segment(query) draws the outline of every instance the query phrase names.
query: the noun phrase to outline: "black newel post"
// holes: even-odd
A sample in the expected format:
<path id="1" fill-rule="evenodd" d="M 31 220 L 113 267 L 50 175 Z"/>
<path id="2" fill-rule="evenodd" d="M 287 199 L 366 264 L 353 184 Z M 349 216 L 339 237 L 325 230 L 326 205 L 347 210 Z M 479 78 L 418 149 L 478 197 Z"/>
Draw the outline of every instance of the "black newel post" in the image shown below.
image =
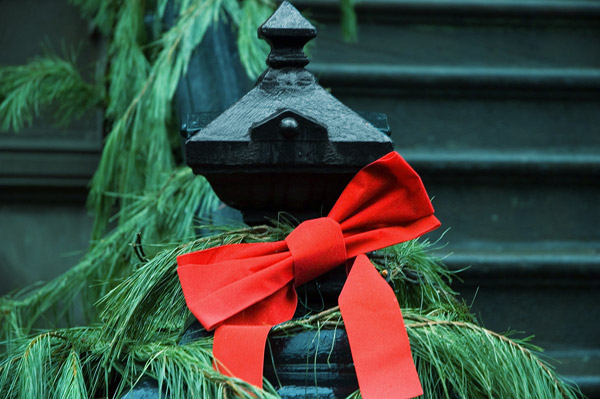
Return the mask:
<path id="1" fill-rule="evenodd" d="M 251 91 L 209 124 L 207 114 L 190 113 L 185 124 L 187 162 L 194 172 L 205 176 L 221 200 L 228 205 L 241 211 L 247 225 L 265 224 L 269 218 L 276 219 L 279 212 L 287 212 L 300 221 L 326 215 L 350 179 L 364 166 L 391 151 L 393 147 L 385 114 L 358 114 L 342 104 L 317 83 L 316 78 L 303 67 L 310 63 L 303 51 L 304 44 L 316 36 L 316 29 L 289 3 L 284 1 L 278 9 L 258 30 L 259 37 L 265 39 L 271 47 L 266 69 Z M 265 358 L 265 376 L 284 398 L 344 398 L 358 388 L 346 334 L 340 329 L 303 332 L 293 337 L 270 337 Z M 297 316 L 335 306 L 345 278 L 345 270 L 335 270 L 299 288 L 300 305 Z M 186 332 L 185 340 L 199 333 L 198 326 Z"/>
<path id="2" fill-rule="evenodd" d="M 278 211 L 286 211 L 300 220 L 326 215 L 346 184 L 359 169 L 392 150 L 392 142 L 385 132 L 386 128 L 378 129 L 329 94 L 304 67 L 309 61 L 301 48 L 316 35 L 316 30 L 289 2 L 285 2 L 258 30 L 259 36 L 267 41 L 272 49 L 267 61 L 268 68 L 257 81 L 256 86 L 240 100 L 206 126 L 206 117 L 201 114 L 189 114 L 186 123 L 187 134 L 186 151 L 187 162 L 194 172 L 206 176 L 220 199 L 232 207 L 242 211 L 245 222 L 249 224 L 264 224 L 267 217 L 276 219 Z"/>

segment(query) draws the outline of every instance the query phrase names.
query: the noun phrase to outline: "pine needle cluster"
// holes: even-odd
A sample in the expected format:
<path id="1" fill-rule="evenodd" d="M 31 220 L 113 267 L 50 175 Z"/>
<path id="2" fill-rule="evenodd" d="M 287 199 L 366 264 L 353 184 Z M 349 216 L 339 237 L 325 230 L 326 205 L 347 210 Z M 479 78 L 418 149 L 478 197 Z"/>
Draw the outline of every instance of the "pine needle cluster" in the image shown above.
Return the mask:
<path id="1" fill-rule="evenodd" d="M 212 337 L 208 335 L 194 340 L 182 340 L 192 317 L 186 306 L 176 272 L 176 257 L 181 254 L 224 244 L 278 240 L 286 236 L 292 228 L 288 224 L 274 227 L 243 228 L 231 230 L 223 227 L 221 232 L 180 245 L 169 244 L 149 260 L 131 259 L 137 265 L 119 284 L 108 292 L 98 304 L 101 322 L 95 326 L 47 330 L 40 333 L 13 338 L 0 364 L 0 395 L 11 399 L 35 392 L 39 397 L 56 397 L 68 393 L 72 398 L 103 397 L 119 397 L 143 381 L 152 381 L 165 396 L 174 399 L 197 397 L 225 398 L 234 397 L 276 398 L 277 394 L 268 383 L 264 391 L 215 372 L 212 366 Z M 431 243 L 412 241 L 373 254 L 372 259 L 381 273 L 389 276 L 400 302 L 426 398 L 485 398 L 514 397 L 572 399 L 579 397 L 578 392 L 558 379 L 553 370 L 535 355 L 536 348 L 523 339 L 519 340 L 487 330 L 476 323 L 464 305 L 456 300 L 447 282 L 449 273 L 440 261 L 429 254 Z M 338 307 L 275 326 L 272 335 L 285 336 L 307 330 L 344 328 Z M 360 398 L 360 391 L 351 396 Z"/>
<path id="2" fill-rule="evenodd" d="M 116 202 L 116 197 L 107 194 L 113 192 L 120 193 L 120 224 L 130 217 L 127 210 L 130 203 L 129 195 L 137 195 L 160 187 L 163 172 L 172 170 L 175 164 L 168 127 L 171 114 L 171 102 L 179 80 L 185 72 L 193 51 L 201 41 L 208 27 L 217 20 L 225 2 L 238 5 L 235 0 L 182 1 L 179 5 L 181 9 L 177 23 L 149 46 L 145 53 L 140 46 L 144 2 L 130 1 L 125 3 L 120 12 L 115 32 L 115 40 L 109 53 L 114 56 L 109 93 L 110 103 L 106 111 L 109 117 L 117 115 L 109 132 L 98 168 L 92 180 L 88 204 L 95 212 L 96 217 L 92 237 L 99 238 L 103 234 Z M 146 54 L 152 57 L 151 67 L 147 65 Z M 126 109 L 120 108 L 127 103 Z M 134 81 L 129 80 L 130 73 Z"/>
<path id="3" fill-rule="evenodd" d="M 93 244 L 80 262 L 56 278 L 40 286 L 29 287 L 0 298 L 0 337 L 10 344 L 14 339 L 28 335 L 33 328 L 41 326 L 56 327 L 62 324 L 69 325 L 77 313 L 83 313 L 84 321 L 92 322 L 98 320 L 97 310 L 94 303 L 156 253 L 173 242 L 180 242 L 195 236 L 199 217 L 209 215 L 217 206 L 218 200 L 203 177 L 193 175 L 189 168 L 179 168 L 164 176 L 164 183 L 157 191 L 133 198 L 130 207 L 124 211 L 131 217 Z"/>
<path id="4" fill-rule="evenodd" d="M 52 104 L 56 107 L 55 112 L 59 123 L 64 124 L 75 117 L 81 116 L 87 111 L 104 104 L 104 91 L 101 85 L 86 82 L 75 67 L 75 54 L 70 54 L 67 60 L 52 54 L 36 58 L 26 65 L 0 68 L 0 130 L 19 129 L 31 124 L 34 118 L 38 116 L 43 108 Z"/>

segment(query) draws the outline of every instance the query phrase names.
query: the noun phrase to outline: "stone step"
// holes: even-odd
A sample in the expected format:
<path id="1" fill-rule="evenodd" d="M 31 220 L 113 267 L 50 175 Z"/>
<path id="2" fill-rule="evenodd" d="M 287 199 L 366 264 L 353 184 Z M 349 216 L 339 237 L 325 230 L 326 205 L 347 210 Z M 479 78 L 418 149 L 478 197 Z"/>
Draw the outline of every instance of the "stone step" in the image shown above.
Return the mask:
<path id="1" fill-rule="evenodd" d="M 521 75 L 511 73 L 488 75 L 480 71 L 479 77 L 465 73 L 461 79 L 453 80 L 436 73 L 426 77 L 427 71 L 418 77 L 405 76 L 409 83 L 391 82 L 384 77 L 366 79 L 358 86 L 355 81 L 343 81 L 343 75 L 328 83 L 326 79 L 321 79 L 323 84 L 331 88 L 333 94 L 353 109 L 387 113 L 396 147 L 402 152 L 408 150 L 441 154 L 449 152 L 472 151 L 533 153 L 579 153 L 585 156 L 600 153 L 600 69 L 559 78 L 561 71 L 554 71 L 534 77 L 535 72 L 529 70 Z M 485 80 L 496 87 L 479 86 L 478 80 Z M 507 80 L 505 85 L 497 83 L 503 79 Z M 444 82 L 434 83 L 438 78 Z"/>
<path id="2" fill-rule="evenodd" d="M 585 68 L 598 68 L 600 49 L 597 45 L 599 31 L 600 5 L 599 1 L 563 0 L 548 1 L 544 0 L 467 0 L 461 1 L 449 0 L 415 0 L 357 1 L 358 31 L 358 42 L 350 45 L 343 40 L 339 24 L 339 2 L 335 0 L 310 0 L 293 3 L 316 19 L 319 39 L 311 50 L 313 62 L 348 64 L 356 63 L 367 64 L 377 63 L 422 66 L 448 65 L 462 66 L 568 67 Z"/>
<path id="3" fill-rule="evenodd" d="M 516 337 L 534 336 L 532 343 L 546 349 L 541 358 L 553 366 L 565 380 L 575 382 L 589 398 L 597 398 L 600 394 L 600 351 L 597 346 L 600 341 L 597 325 L 600 318 L 600 311 L 597 305 L 600 301 L 600 257 L 597 249 L 589 248 L 584 250 L 554 251 L 538 248 L 539 253 L 531 253 L 532 248 L 528 248 L 528 253 L 514 251 L 492 252 L 456 252 L 445 261 L 452 270 L 463 269 L 458 275 L 463 281 L 453 284 L 486 328 L 499 332 L 506 331 L 517 331 Z"/>

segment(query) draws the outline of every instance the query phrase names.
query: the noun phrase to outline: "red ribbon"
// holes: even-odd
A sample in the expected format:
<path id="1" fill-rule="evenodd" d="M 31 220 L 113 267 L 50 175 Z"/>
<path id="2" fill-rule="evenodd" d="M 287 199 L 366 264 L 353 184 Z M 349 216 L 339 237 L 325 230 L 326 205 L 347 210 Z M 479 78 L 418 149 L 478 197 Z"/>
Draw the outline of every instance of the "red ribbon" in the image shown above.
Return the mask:
<path id="1" fill-rule="evenodd" d="M 362 254 L 415 238 L 440 226 L 419 176 L 397 153 L 392 152 L 363 168 L 347 186 L 327 217 L 302 222 L 284 241 L 265 243 L 233 244 L 187 254 L 177 257 L 179 278 L 188 307 L 207 330 L 215 329 L 213 352 L 219 371 L 261 387 L 266 338 L 272 326 L 290 320 L 297 305 L 296 287 L 352 259 L 356 258 L 338 301 L 347 332 L 360 390 L 365 399 L 388 398 L 412 398 L 423 393 L 412 358 L 408 338 L 400 309 L 393 291 L 366 257 Z"/>

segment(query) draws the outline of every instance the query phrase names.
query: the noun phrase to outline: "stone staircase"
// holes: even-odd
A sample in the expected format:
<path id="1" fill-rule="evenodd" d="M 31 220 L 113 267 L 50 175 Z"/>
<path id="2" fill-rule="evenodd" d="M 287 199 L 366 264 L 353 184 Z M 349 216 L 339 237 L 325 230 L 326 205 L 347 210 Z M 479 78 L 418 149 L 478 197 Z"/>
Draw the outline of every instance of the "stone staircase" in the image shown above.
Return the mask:
<path id="1" fill-rule="evenodd" d="M 294 1 L 294 5 L 315 18 L 319 34 L 311 50 L 311 69 L 336 97 L 355 110 L 387 113 L 396 149 L 415 167 L 422 177 L 445 229 L 449 229 L 439 241 L 448 245 L 439 250 L 450 269 L 465 269 L 454 286 L 488 327 L 496 331 L 516 330 L 536 335 L 534 342 L 546 349 L 547 360 L 566 378 L 576 382 L 589 398 L 600 398 L 600 125 L 600 1 L 556 0 L 365 0 L 356 4 L 359 23 L 359 43 L 347 44 L 340 34 L 338 0 Z"/>

